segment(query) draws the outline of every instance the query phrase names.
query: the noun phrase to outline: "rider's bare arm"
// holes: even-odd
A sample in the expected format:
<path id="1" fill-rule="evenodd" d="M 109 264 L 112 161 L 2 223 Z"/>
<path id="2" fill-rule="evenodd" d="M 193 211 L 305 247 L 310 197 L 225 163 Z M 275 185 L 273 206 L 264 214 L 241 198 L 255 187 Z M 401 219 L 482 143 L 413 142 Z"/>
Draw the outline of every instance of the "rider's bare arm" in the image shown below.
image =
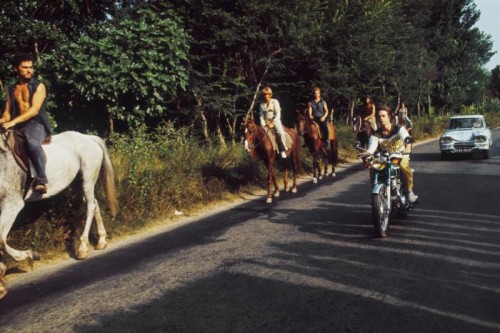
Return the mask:
<path id="1" fill-rule="evenodd" d="M 10 121 L 11 118 L 10 111 L 11 104 L 9 95 L 7 92 L 6 99 L 5 108 L 3 112 L 2 116 L 0 119 L 0 124 Z"/>
<path id="2" fill-rule="evenodd" d="M 13 119 L 4 123 L 4 127 L 7 129 L 13 127 L 18 124 L 26 121 L 36 116 L 39 112 L 44 101 L 46 97 L 46 90 L 45 85 L 39 84 L 36 90 L 33 95 L 31 106 L 24 110 L 20 107 L 20 115 Z"/>
<path id="3" fill-rule="evenodd" d="M 329 113 L 328 110 L 327 104 L 326 102 L 322 103 L 324 104 L 324 116 L 322 117 L 322 121 L 325 121 Z"/>

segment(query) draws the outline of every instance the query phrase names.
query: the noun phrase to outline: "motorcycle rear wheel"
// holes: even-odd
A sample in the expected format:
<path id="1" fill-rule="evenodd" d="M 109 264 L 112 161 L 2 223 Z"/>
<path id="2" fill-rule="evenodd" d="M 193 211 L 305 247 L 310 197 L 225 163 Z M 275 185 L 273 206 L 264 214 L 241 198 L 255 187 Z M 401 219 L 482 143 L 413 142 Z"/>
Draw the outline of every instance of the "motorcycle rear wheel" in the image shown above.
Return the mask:
<path id="1" fill-rule="evenodd" d="M 382 188 L 378 194 L 372 194 L 372 218 L 376 234 L 380 238 L 384 238 L 387 236 L 387 232 L 389 225 L 389 210 L 386 204 L 385 188 Z"/>

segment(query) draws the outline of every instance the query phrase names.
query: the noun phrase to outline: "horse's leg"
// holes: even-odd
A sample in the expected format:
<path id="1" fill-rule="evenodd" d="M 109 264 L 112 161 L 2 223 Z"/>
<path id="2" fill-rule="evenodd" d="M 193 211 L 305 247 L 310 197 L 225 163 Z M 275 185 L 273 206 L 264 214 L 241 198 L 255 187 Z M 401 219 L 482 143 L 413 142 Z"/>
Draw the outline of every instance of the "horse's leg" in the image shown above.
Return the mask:
<path id="1" fill-rule="evenodd" d="M 40 259 L 39 254 L 34 251 L 28 250 L 20 251 L 15 249 L 11 247 L 7 244 L 7 237 L 17 216 L 20 211 L 24 206 L 24 202 L 21 197 L 17 199 L 11 200 L 4 203 L 1 208 L 0 223 L 0 248 L 3 248 L 4 251 L 16 261 L 20 261 L 28 259 L 32 260 L 36 260 Z"/>
<path id="2" fill-rule="evenodd" d="M 284 174 L 284 189 L 285 193 L 288 192 L 288 178 L 289 168 L 287 164 L 287 161 L 285 161 Z"/>
<path id="3" fill-rule="evenodd" d="M 7 288 L 7 282 L 4 277 L 6 271 L 6 267 L 1 261 L 0 263 L 0 300 L 6 295 L 8 291 Z"/>
<path id="4" fill-rule="evenodd" d="M 101 250 L 106 248 L 107 246 L 106 238 L 107 234 L 104 225 L 99 206 L 97 200 L 95 200 L 96 209 L 95 210 L 95 217 L 97 226 L 97 230 L 99 238 L 98 242 L 96 246 L 96 250 Z"/>
<path id="5" fill-rule="evenodd" d="M 272 199 L 271 188 L 274 176 L 273 171 L 273 164 L 268 164 L 270 165 L 267 165 L 268 172 L 267 183 L 267 195 L 266 202 L 268 203 L 272 203 Z"/>
<path id="6" fill-rule="evenodd" d="M 84 229 L 80 238 L 80 244 L 76 255 L 77 259 L 85 259 L 88 255 L 89 234 L 91 226 L 92 221 L 94 217 L 94 214 L 96 210 L 96 202 L 94 197 L 85 192 L 86 203 L 87 201 L 86 219 Z M 91 198 L 88 197 L 91 196 Z"/>
<path id="7" fill-rule="evenodd" d="M 97 178 L 99 174 L 99 169 L 100 165 L 95 165 L 96 169 L 90 168 L 88 169 L 83 166 L 82 174 L 83 182 L 83 188 L 85 199 L 87 204 L 86 217 L 84 229 L 80 238 L 80 244 L 76 255 L 77 259 L 85 259 L 88 255 L 89 234 L 92 222 L 96 213 L 98 209 L 97 202 L 95 198 L 94 189 Z M 106 243 L 105 238 L 105 234 L 103 238 L 101 233 L 99 235 L 99 242 L 102 242 Z"/>
<path id="8" fill-rule="evenodd" d="M 338 162 L 338 147 L 336 139 L 330 141 L 331 155 L 330 154 L 331 159 L 332 171 L 331 176 L 334 177 L 336 176 L 336 166 Z"/>
<path id="9" fill-rule="evenodd" d="M 299 157 L 300 151 L 298 147 L 297 149 L 299 143 L 297 142 L 296 141 L 297 146 L 295 147 L 293 147 L 292 158 L 293 164 L 292 169 L 293 167 L 293 178 L 292 193 L 297 193 L 297 174 L 299 166 Z"/>
<path id="10" fill-rule="evenodd" d="M 279 187 L 278 181 L 276 176 L 274 172 L 273 173 L 272 177 L 274 188 L 274 197 L 278 197 L 280 196 Z"/>
<path id="11" fill-rule="evenodd" d="M 325 177 L 327 176 L 327 172 L 329 163 L 329 153 L 327 148 L 323 147 L 322 146 L 323 161 L 324 165 L 323 172 L 323 177 Z"/>
<path id="12" fill-rule="evenodd" d="M 318 181 L 318 177 L 319 163 L 317 157 L 317 153 L 315 152 L 312 157 L 313 157 L 313 183 L 315 183 L 315 185 Z"/>

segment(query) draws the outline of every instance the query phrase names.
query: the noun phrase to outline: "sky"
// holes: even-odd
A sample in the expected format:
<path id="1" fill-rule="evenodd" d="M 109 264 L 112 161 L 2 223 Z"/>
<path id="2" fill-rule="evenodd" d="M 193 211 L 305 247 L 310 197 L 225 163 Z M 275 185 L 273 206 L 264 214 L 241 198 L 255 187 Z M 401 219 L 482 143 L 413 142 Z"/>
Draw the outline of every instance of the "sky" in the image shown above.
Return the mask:
<path id="1" fill-rule="evenodd" d="M 489 70 L 491 70 L 500 64 L 500 0 L 475 0 L 476 5 L 480 12 L 480 18 L 476 25 L 479 29 L 492 36 L 493 46 L 493 51 L 498 52 L 489 60 L 491 61 L 484 66 Z"/>

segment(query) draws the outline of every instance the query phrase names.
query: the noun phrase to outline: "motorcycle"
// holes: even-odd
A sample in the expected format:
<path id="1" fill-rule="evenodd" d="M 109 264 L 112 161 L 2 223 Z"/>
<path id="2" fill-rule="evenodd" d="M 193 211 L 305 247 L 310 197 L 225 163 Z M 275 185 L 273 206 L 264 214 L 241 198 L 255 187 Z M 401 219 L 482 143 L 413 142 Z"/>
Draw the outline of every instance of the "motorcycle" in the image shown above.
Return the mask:
<path id="1" fill-rule="evenodd" d="M 373 155 L 369 154 L 362 154 L 360 155 L 373 171 L 373 185 L 371 194 L 372 218 L 375 230 L 377 235 L 382 238 L 386 237 L 390 222 L 390 217 L 395 214 L 403 218 L 407 216 L 408 212 L 414 209 L 414 203 L 410 203 L 408 199 L 408 194 L 402 185 L 401 179 L 400 164 L 403 158 L 403 153 L 377 152 Z M 361 150 L 366 151 L 363 147 L 356 147 Z"/>

